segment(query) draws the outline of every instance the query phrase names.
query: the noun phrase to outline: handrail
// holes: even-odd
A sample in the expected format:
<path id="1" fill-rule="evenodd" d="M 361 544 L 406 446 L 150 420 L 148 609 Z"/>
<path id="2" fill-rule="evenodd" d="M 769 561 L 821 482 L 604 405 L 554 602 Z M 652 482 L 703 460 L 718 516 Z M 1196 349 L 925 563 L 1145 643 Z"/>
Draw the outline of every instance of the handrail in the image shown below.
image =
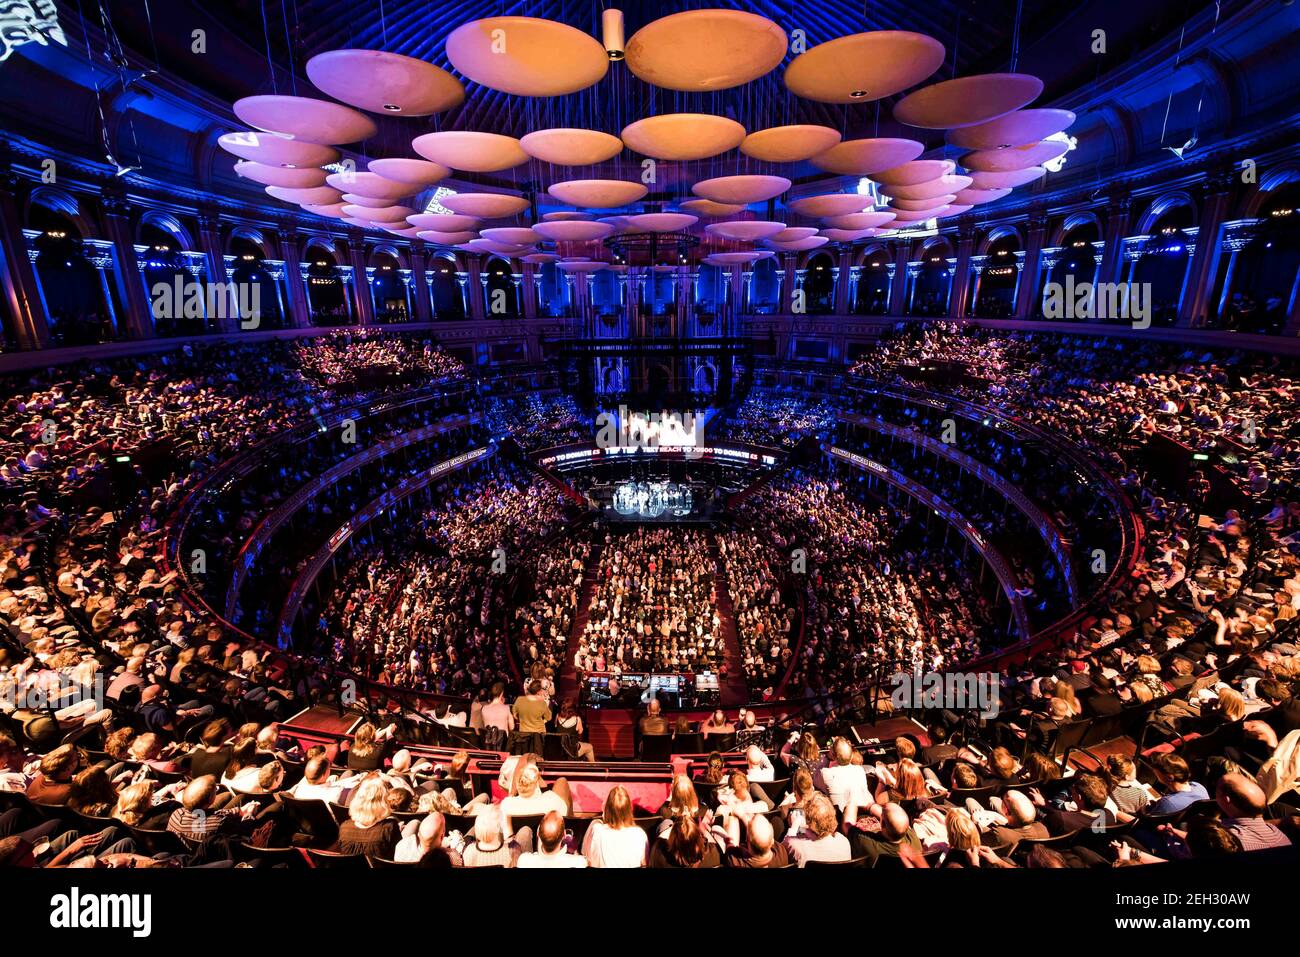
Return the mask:
<path id="1" fill-rule="evenodd" d="M 476 415 L 457 415 L 372 445 L 363 451 L 333 466 L 298 488 L 260 521 L 238 552 L 225 598 L 224 618 L 232 619 L 244 581 L 261 551 L 280 528 L 310 500 L 356 470 L 391 453 L 440 435 L 470 426 L 479 419 Z"/>
<path id="2" fill-rule="evenodd" d="M 839 417 L 842 421 L 874 430 L 922 448 L 957 465 L 997 491 L 1015 506 L 1036 528 L 1064 574 L 1071 605 L 1077 606 L 1080 599 L 1078 582 L 1071 548 L 1056 522 L 1049 516 L 1019 488 L 989 466 L 970 456 L 915 430 L 850 412 L 840 412 Z"/>
<path id="3" fill-rule="evenodd" d="M 385 512 L 389 508 L 444 476 L 495 454 L 498 446 L 491 444 L 460 454 L 413 475 L 408 476 L 363 507 L 333 533 L 325 543 L 313 553 L 295 578 L 287 594 L 278 619 L 275 632 L 277 644 L 280 648 L 287 648 L 293 625 L 304 597 L 320 572 L 338 550 L 357 530 Z"/>
<path id="4" fill-rule="evenodd" d="M 972 522 L 940 496 L 909 478 L 865 456 L 830 445 L 823 445 L 826 453 L 854 467 L 865 471 L 899 489 L 917 501 L 932 509 L 973 546 L 996 576 L 1010 605 L 1013 617 L 1022 640 L 1031 634 L 1028 616 L 1020 591 L 1022 585 L 1012 566 L 995 546 L 988 542 Z"/>
<path id="5" fill-rule="evenodd" d="M 1121 537 L 1120 552 L 1107 577 L 1075 612 L 1063 619 L 1060 625 L 1071 620 L 1082 621 L 1088 616 L 1082 613 L 1095 606 L 1098 595 L 1107 594 L 1122 584 L 1137 561 L 1145 531 L 1142 519 L 1127 493 L 1111 475 L 1073 444 L 1017 417 L 1010 416 L 1001 410 L 942 392 L 924 392 L 905 385 L 886 383 L 866 376 L 852 376 L 859 382 L 875 389 L 881 393 L 905 401 L 918 401 L 931 407 L 954 411 L 962 417 L 982 423 L 985 418 L 999 422 L 1012 434 L 1022 434 L 1053 449 L 1097 485 L 1101 493 L 1116 511 Z"/>
<path id="6" fill-rule="evenodd" d="M 289 429 L 276 432 L 224 461 L 188 491 L 168 518 L 164 552 L 165 562 L 178 573 L 185 585 L 184 594 L 188 603 L 197 611 L 202 611 L 226 627 L 246 638 L 253 638 L 211 607 L 190 577 L 187 564 L 181 560 L 180 555 L 190 522 L 199 507 L 215 489 L 251 474 L 261 464 L 266 450 L 285 441 L 300 442 L 348 418 L 367 417 L 418 404 L 431 398 L 447 398 L 449 393 L 431 394 L 421 389 L 414 389 L 391 396 L 365 399 L 337 407 L 316 418 L 309 419 Z"/>

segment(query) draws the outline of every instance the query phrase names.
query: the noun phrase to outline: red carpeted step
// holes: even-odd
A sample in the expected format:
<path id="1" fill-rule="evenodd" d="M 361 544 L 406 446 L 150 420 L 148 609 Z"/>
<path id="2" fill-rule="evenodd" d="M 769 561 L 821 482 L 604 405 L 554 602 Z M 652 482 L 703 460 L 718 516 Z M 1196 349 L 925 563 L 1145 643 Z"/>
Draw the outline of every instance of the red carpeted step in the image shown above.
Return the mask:
<path id="1" fill-rule="evenodd" d="M 593 544 L 583 576 L 583 584 L 566 651 L 566 655 L 557 684 L 557 692 L 560 699 L 570 696 L 577 698 L 579 689 L 574 660 L 590 614 L 590 610 L 597 584 L 596 572 L 604 546 L 604 542 L 598 540 Z"/>
<path id="2" fill-rule="evenodd" d="M 724 647 L 724 659 L 727 675 L 720 689 L 721 703 L 724 708 L 733 708 L 748 703 L 749 695 L 744 668 L 744 661 L 735 624 L 734 609 L 730 596 L 728 574 L 714 533 L 709 531 L 709 549 L 715 564 L 715 604 L 721 624 L 721 630 Z"/>

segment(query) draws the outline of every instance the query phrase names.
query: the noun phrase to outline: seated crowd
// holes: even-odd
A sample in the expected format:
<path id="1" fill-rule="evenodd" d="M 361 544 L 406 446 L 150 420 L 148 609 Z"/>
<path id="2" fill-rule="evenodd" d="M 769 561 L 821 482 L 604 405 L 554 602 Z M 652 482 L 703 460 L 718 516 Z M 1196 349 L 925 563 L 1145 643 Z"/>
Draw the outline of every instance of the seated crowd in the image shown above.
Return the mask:
<path id="1" fill-rule="evenodd" d="M 577 656 L 579 671 L 717 671 L 724 655 L 720 620 L 715 601 L 716 567 L 709 554 L 706 532 L 677 526 L 655 527 L 640 526 L 628 532 L 608 532 L 595 572 L 597 581 Z"/>
<path id="2" fill-rule="evenodd" d="M 992 611 L 975 569 L 938 550 L 907 520 L 834 471 L 793 472 L 750 496 L 712 554 L 705 533 L 675 527 L 568 540 L 567 552 L 541 548 L 572 517 L 553 488 L 504 469 L 445 487 L 401 544 L 360 553 L 340 575 L 323 616 L 322 657 L 398 690 L 418 688 L 461 696 L 421 714 L 395 707 L 354 730 L 343 752 L 298 738 L 282 724 L 305 706 L 339 694 L 334 666 L 236 635 L 192 603 L 164 548 L 165 523 L 187 493 L 218 463 L 341 402 L 314 378 L 349 364 L 324 357 L 310 376 L 295 346 L 182 351 L 36 375 L 13 385 L 3 479 L 7 492 L 0 568 L 0 866 L 272 866 L 338 855 L 428 866 L 803 866 L 846 862 L 901 867 L 1117 866 L 1290 847 L 1300 835 L 1300 645 L 1300 509 L 1292 482 L 1300 458 L 1291 370 L 1274 358 L 1190 355 L 1168 346 L 928 330 L 891 341 L 855 372 L 885 378 L 926 357 L 966 361 L 983 379 L 954 389 L 1067 437 L 1113 471 L 1140 510 L 1147 531 L 1135 567 L 1077 632 L 1000 678 L 998 714 L 979 725 L 960 713 L 928 711 L 928 726 L 885 742 L 858 742 L 852 728 L 888 711 L 878 668 L 935 669 L 967 661 L 996 645 Z M 716 668 L 723 654 L 716 589 L 727 582 L 755 698 L 784 684 L 791 714 L 710 716 L 697 733 L 734 737 L 734 745 L 666 781 L 662 803 L 619 783 L 598 812 L 575 810 L 574 767 L 537 758 L 537 737 L 559 731 L 582 761 L 596 756 L 570 700 L 554 703 L 562 652 L 596 551 L 594 598 L 578 661 L 590 670 Z M 1240 507 L 1210 509 L 1151 474 L 1135 451 L 1157 433 L 1210 453 L 1241 495 Z M 113 453 L 136 454 L 165 439 L 188 465 L 174 474 L 144 475 L 135 492 L 87 505 Z M 495 757 L 417 748 L 415 729 L 427 721 L 476 730 Z M 642 732 L 696 734 L 653 704 Z M 389 347 L 351 341 L 321 345 L 384 364 Z M 1090 755 L 1089 746 L 1118 741 L 1132 746 Z M 505 704 L 526 673 L 526 692 Z"/>

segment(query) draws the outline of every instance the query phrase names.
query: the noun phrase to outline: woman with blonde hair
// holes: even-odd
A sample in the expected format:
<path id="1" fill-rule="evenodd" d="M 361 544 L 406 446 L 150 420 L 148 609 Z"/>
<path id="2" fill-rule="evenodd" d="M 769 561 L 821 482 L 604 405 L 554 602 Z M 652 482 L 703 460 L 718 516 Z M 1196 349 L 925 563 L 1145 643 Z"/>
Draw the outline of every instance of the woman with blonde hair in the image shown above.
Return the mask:
<path id="1" fill-rule="evenodd" d="M 347 754 L 347 768 L 356 771 L 371 771 L 381 769 L 387 756 L 388 743 L 383 732 L 378 731 L 373 724 L 367 721 L 362 723 L 356 730 Z"/>
<path id="2" fill-rule="evenodd" d="M 1057 700 L 1064 701 L 1068 707 L 1070 717 L 1078 717 L 1082 712 L 1082 707 L 1078 700 L 1073 686 L 1065 681 L 1057 680 L 1052 697 Z"/>
<path id="3" fill-rule="evenodd" d="M 1216 707 L 1216 712 L 1221 723 L 1232 723 L 1242 720 L 1246 713 L 1246 705 L 1244 697 L 1241 693 L 1229 687 L 1223 687 L 1218 692 Z"/>
<path id="4" fill-rule="evenodd" d="M 364 779 L 354 793 L 348 807 L 348 819 L 339 827 L 339 835 L 334 850 L 346 854 L 360 854 L 391 859 L 401 835 L 400 827 L 392 817 L 387 797 L 387 786 L 381 778 L 376 776 Z"/>
<path id="5" fill-rule="evenodd" d="M 559 786 L 563 779 L 556 782 L 556 786 L 549 790 L 545 789 L 540 769 L 535 763 L 524 765 L 516 780 L 516 793 L 503 799 L 499 806 L 507 836 L 515 836 L 514 817 L 538 816 L 553 811 L 567 817 L 572 813 L 567 787 L 562 791 Z"/>
<path id="6" fill-rule="evenodd" d="M 123 789 L 119 795 L 110 816 L 130 827 L 141 827 L 153 809 L 153 797 L 155 789 L 155 781 L 147 779 L 132 784 Z"/>
<path id="7" fill-rule="evenodd" d="M 601 817 L 592 822 L 585 837 L 582 852 L 592 868 L 639 868 L 645 865 L 648 840 L 646 833 L 635 821 L 633 804 L 625 786 L 619 785 L 611 789 L 606 799 Z"/>
<path id="8" fill-rule="evenodd" d="M 939 867 L 979 867 L 983 866 L 1006 867 L 1014 866 L 1000 858 L 990 849 L 982 845 L 979 827 L 967 811 L 960 808 L 951 808 L 945 818 L 948 849 L 944 854 Z"/>
<path id="9" fill-rule="evenodd" d="M 700 813 L 700 802 L 693 783 L 688 776 L 678 774 L 673 780 L 668 799 L 661 809 L 661 816 L 669 820 L 685 815 L 698 817 Z"/>

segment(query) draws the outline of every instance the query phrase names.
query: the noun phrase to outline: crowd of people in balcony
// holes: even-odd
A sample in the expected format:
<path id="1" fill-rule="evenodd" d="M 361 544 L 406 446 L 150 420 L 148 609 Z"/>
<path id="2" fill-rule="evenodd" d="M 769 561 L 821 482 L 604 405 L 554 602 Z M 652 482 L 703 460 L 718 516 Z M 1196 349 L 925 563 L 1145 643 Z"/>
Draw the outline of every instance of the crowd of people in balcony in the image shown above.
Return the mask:
<path id="1" fill-rule="evenodd" d="M 817 396 L 790 388 L 755 387 L 726 425 L 727 436 L 740 441 L 780 448 L 792 447 L 804 435 L 822 436 L 829 433 L 836 420 L 837 407 L 829 398 Z"/>
<path id="2" fill-rule="evenodd" d="M 571 621 L 577 598 L 575 588 L 565 589 L 560 567 L 538 547 L 568 519 L 563 498 L 548 484 L 502 468 L 482 478 L 454 485 L 425 510 L 408 538 L 394 545 L 386 537 L 354 559 L 338 582 L 322 614 L 319 642 L 336 662 L 387 685 L 466 696 L 499 680 L 517 680 L 511 665 L 508 634 L 518 639 L 517 647 L 529 663 L 555 655 L 555 645 Z M 521 573 L 539 597 L 516 611 L 509 608 L 510 587 Z"/>
<path id="3" fill-rule="evenodd" d="M 1071 440 L 1122 481 L 1147 526 L 1137 563 L 1080 631 L 1002 677 L 998 715 L 980 728 L 937 710 L 926 733 L 868 745 L 850 739 L 850 726 L 889 709 L 888 699 L 861 684 L 882 666 L 933 668 L 975 657 L 999 639 L 976 570 L 901 532 L 903 518 L 871 505 L 845 476 L 808 472 L 759 489 L 737 512 L 738 530 L 720 538 L 721 569 L 702 539 L 642 530 L 602 543 L 595 633 L 632 650 L 646 633 L 663 667 L 717 660 L 716 587 L 729 581 L 747 656 L 767 661 L 791 619 L 796 550 L 805 556 L 803 642 L 779 649 L 791 714 L 710 717 L 707 731 L 755 733 L 753 749 L 707 761 L 673 780 L 661 807 L 637 809 L 629 789 L 611 791 L 598 827 L 545 762 L 517 755 L 498 793 L 465 773 L 467 756 L 425 762 L 398 744 L 413 728 L 400 710 L 394 728 L 362 727 L 344 754 L 304 747 L 278 726 L 307 704 L 339 693 L 331 656 L 289 655 L 231 630 L 192 602 L 164 547 L 165 524 L 184 496 L 220 463 L 264 439 L 327 413 L 343 400 L 310 381 L 288 345 L 186 349 L 22 376 L 9 381 L 3 546 L 0 559 L 0 864 L 25 866 L 226 865 L 296 841 L 435 867 L 513 862 L 517 866 L 766 866 L 852 860 L 909 867 L 1123 866 L 1176 858 L 1232 855 L 1288 846 L 1300 837 L 1300 668 L 1295 621 L 1300 611 L 1300 503 L 1296 499 L 1295 371 L 1282 359 L 1119 340 L 1011 336 L 934 329 L 887 343 L 855 373 L 892 379 L 899 365 L 941 356 L 977 369 L 982 380 L 950 388 Z M 510 720 L 550 727 L 563 711 L 548 664 L 582 593 L 579 571 L 592 554 L 570 546 L 536 565 L 543 541 L 570 521 L 555 490 L 506 473 L 446 486 L 400 550 L 388 544 L 350 563 L 325 617 L 349 667 L 374 660 L 385 683 L 464 694 L 467 726 L 498 720 L 496 682 L 519 690 L 518 655 L 530 680 Z M 1240 507 L 1206 510 L 1195 480 L 1184 488 L 1150 472 L 1136 451 L 1154 434 L 1174 438 L 1213 459 L 1240 495 Z M 174 444 L 187 468 L 138 478 L 134 491 L 106 493 L 110 507 L 83 504 L 116 455 L 136 456 L 162 438 Z M 1156 752 L 1071 764 L 1056 747 L 1067 731 L 1108 722 Z M 287 794 L 332 801 L 337 835 L 309 834 Z M 532 606 L 513 620 L 502 587 L 515 560 L 534 580 Z M 666 596 L 693 609 L 686 618 L 654 610 Z M 101 696 L 69 693 L 102 681 Z"/>

